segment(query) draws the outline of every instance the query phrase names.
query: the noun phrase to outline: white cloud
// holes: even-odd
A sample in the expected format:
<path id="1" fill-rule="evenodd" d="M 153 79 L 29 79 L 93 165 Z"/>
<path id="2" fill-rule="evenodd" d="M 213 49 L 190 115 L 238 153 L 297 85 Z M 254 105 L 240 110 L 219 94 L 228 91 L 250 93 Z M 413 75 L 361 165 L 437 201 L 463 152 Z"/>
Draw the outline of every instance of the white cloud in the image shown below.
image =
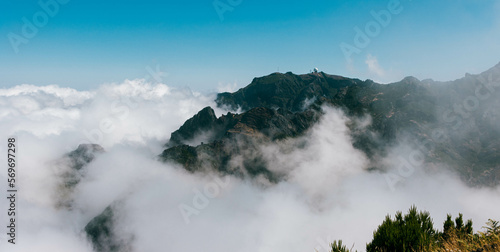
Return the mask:
<path id="1" fill-rule="evenodd" d="M 385 71 L 380 65 L 377 58 L 374 56 L 370 54 L 368 54 L 366 59 L 365 62 L 367 66 L 370 73 L 375 75 L 376 77 L 381 78 L 385 77 L 386 73 Z"/>
<path id="2" fill-rule="evenodd" d="M 228 83 L 224 84 L 220 82 L 218 85 L 217 91 L 220 93 L 227 92 L 233 92 L 237 91 L 238 87 L 238 84 L 236 82 L 232 83 Z"/>
<path id="3" fill-rule="evenodd" d="M 62 101 L 65 107 L 70 106 L 74 106 L 80 104 L 86 100 L 92 97 L 92 92 L 84 91 L 78 91 L 74 89 L 68 88 L 62 88 L 56 85 L 52 85 L 39 87 L 37 86 L 24 84 L 8 89 L 0 89 L 0 97 L 23 96 L 28 96 L 37 97 L 41 100 L 49 104 L 55 102 Z"/>
<path id="4" fill-rule="evenodd" d="M 325 198 L 325 194 L 331 193 L 323 190 L 333 184 L 341 184 L 342 180 L 350 176 L 354 176 L 363 172 L 368 163 L 367 159 L 363 153 L 352 146 L 352 140 L 349 134 L 349 130 L 346 125 L 348 120 L 342 111 L 328 107 L 324 107 L 325 115 L 321 118 L 320 122 L 316 125 L 303 137 L 285 142 L 283 146 L 272 145 L 263 147 L 262 153 L 269 159 L 271 169 L 275 171 L 288 173 L 289 181 L 296 183 L 302 187 L 307 194 L 314 198 Z M 303 145 L 306 143 L 303 148 L 297 148 L 297 146 Z M 294 145 L 294 149 L 289 147 Z"/>
<path id="5" fill-rule="evenodd" d="M 0 120 L 7 123 L 0 125 L 0 129 L 7 135 L 14 135 L 23 132 L 28 132 L 39 137 L 47 137 L 53 135 L 71 134 L 72 144 L 91 142 L 100 144 L 104 147 L 108 147 L 120 142 L 130 141 L 145 144 L 146 139 L 164 140 L 170 138 L 170 133 L 179 127 L 186 120 L 206 106 L 213 106 L 219 115 L 226 112 L 215 108 L 214 96 L 195 93 L 188 89 L 175 89 L 162 84 L 153 84 L 140 80 L 127 80 L 123 83 L 103 85 L 96 90 L 89 92 L 83 92 L 68 88 L 62 88 L 55 86 L 38 87 L 30 85 L 22 85 L 7 89 L 0 89 Z"/>

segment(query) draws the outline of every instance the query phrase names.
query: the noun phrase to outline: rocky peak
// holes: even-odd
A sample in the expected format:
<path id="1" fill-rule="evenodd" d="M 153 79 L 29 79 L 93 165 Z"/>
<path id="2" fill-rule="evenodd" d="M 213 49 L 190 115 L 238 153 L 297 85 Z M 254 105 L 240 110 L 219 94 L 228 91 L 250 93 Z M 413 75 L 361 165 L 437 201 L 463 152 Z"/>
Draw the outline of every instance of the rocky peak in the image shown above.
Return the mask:
<path id="1" fill-rule="evenodd" d="M 104 148 L 97 144 L 80 144 L 75 150 L 67 154 L 68 158 L 69 157 L 72 164 L 72 168 L 78 170 L 79 170 L 85 165 L 93 161 L 96 155 L 100 153 L 104 153 Z"/>
<path id="2" fill-rule="evenodd" d="M 176 131 L 171 134 L 170 142 L 169 142 L 168 146 L 173 146 L 178 145 L 183 143 L 187 140 L 194 138 L 198 134 L 204 131 L 208 131 L 213 130 L 216 124 L 217 118 L 213 109 L 208 106 L 199 111 L 196 115 L 189 119 Z"/>

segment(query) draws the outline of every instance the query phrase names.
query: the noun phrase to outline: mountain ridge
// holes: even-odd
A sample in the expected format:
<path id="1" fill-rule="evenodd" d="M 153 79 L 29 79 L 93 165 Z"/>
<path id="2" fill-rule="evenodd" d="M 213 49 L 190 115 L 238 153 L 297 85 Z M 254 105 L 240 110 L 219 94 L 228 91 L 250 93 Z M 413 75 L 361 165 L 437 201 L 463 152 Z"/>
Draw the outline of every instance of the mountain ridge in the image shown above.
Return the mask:
<path id="1" fill-rule="evenodd" d="M 193 124 L 187 128 L 186 123 L 192 122 L 197 115 L 190 119 L 178 130 L 173 133 L 167 148 L 160 156 L 163 161 L 183 160 L 183 166 L 190 171 L 196 171 L 200 165 L 197 155 L 208 151 L 212 157 L 222 153 L 225 161 L 240 152 L 230 153 L 224 149 L 231 149 L 231 144 L 235 144 L 229 133 L 233 132 L 240 133 L 253 129 L 253 135 L 267 131 L 282 132 L 281 137 L 266 139 L 272 141 L 296 137 L 316 123 L 321 116 L 321 106 L 327 105 L 342 109 L 351 118 L 370 116 L 372 120 L 368 133 L 356 131 L 355 126 L 351 127 L 354 147 L 363 151 L 372 162 L 372 166 L 384 171 L 378 159 L 387 155 L 388 148 L 397 145 L 400 138 L 410 136 L 420 142 L 431 142 L 435 149 L 426 155 L 426 162 L 430 164 L 452 159 L 455 164 L 460 163 L 460 168 L 456 168 L 461 177 L 470 185 L 496 185 L 500 177 L 500 168 L 496 163 L 499 158 L 490 151 L 498 148 L 492 139 L 499 139 L 499 135 L 494 128 L 485 133 L 477 128 L 473 129 L 472 135 L 461 144 L 457 144 L 454 136 L 445 143 L 439 143 L 431 137 L 432 129 L 437 127 L 446 128 L 451 122 L 443 121 L 443 113 L 448 113 L 457 104 L 477 95 L 477 86 L 500 79 L 500 63 L 495 66 L 479 74 L 473 75 L 467 74 L 462 78 L 453 81 L 441 82 L 426 80 L 421 81 L 411 76 L 405 77 L 400 81 L 387 84 L 381 84 L 368 80 L 363 81 L 335 75 L 330 75 L 322 72 L 298 75 L 288 72 L 284 74 L 276 73 L 254 79 L 249 85 L 232 93 L 221 93 L 217 95 L 216 104 L 220 107 L 226 106 L 234 110 L 243 110 L 240 114 L 229 113 L 219 118 L 211 116 L 212 123 L 230 117 L 242 118 L 252 115 L 265 122 L 272 120 L 275 116 L 287 114 L 289 122 L 277 125 L 267 124 L 259 129 L 253 122 L 238 121 L 239 129 L 248 129 L 241 131 L 212 126 L 207 128 Z M 317 113 L 317 117 L 310 117 L 301 122 L 305 127 L 294 134 L 282 130 L 293 126 L 291 117 L 302 113 Z M 218 136 L 214 138 L 206 138 L 203 144 L 191 144 L 186 141 L 179 141 L 179 136 L 183 136 L 184 140 L 194 139 L 188 132 L 203 132 L 204 130 Z M 225 172 L 233 168 L 221 168 L 222 162 L 212 160 L 212 169 Z M 468 118 L 470 124 L 483 125 L 484 119 L 478 116 Z M 489 90 L 492 96 L 500 97 L 495 87 L 485 87 L 483 91 Z M 274 110 L 278 111 L 266 119 L 266 111 Z M 484 160 L 473 160 L 473 155 L 488 157 Z M 489 109 L 480 107 L 475 112 L 484 112 Z M 458 134 L 455 132 L 448 132 L 451 137 Z M 471 141 L 483 143 L 470 145 Z M 263 113 L 254 113 L 257 108 Z M 490 146 L 489 150 L 479 145 Z M 191 160 L 188 165 L 185 160 Z"/>

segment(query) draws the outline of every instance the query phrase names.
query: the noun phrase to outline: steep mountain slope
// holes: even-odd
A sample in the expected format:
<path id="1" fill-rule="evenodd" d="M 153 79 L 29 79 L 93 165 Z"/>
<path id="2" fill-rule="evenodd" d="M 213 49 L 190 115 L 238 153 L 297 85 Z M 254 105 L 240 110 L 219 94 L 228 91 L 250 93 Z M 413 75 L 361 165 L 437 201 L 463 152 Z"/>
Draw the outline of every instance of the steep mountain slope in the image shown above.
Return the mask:
<path id="1" fill-rule="evenodd" d="M 85 167 L 95 159 L 99 155 L 106 151 L 99 145 L 95 144 L 81 144 L 74 150 L 66 154 L 54 164 L 58 167 L 59 175 L 62 179 L 62 185 L 60 183 L 57 197 L 58 201 L 58 206 L 61 207 L 71 208 L 73 199 L 72 197 L 74 189 L 81 180 L 85 172 Z"/>
<path id="2" fill-rule="evenodd" d="M 246 112 L 239 114 L 230 113 L 217 118 L 210 108 L 206 108 L 189 120 L 178 130 L 173 133 L 167 148 L 161 155 L 162 160 L 179 162 L 189 171 L 210 169 L 233 174 L 263 174 L 271 180 L 276 180 L 280 174 L 272 174 L 256 153 L 248 157 L 254 162 L 247 162 L 244 168 L 230 166 L 230 158 L 242 154 L 240 147 L 257 150 L 256 146 L 264 141 L 274 142 L 304 134 L 321 116 L 321 106 L 326 105 L 342 108 L 351 119 L 371 117 L 371 124 L 361 131 L 354 122 L 350 127 L 353 140 L 353 146 L 363 151 L 371 160 L 373 169 L 385 170 L 381 161 L 391 149 L 404 141 L 411 139 L 410 146 L 423 152 L 427 166 L 449 166 L 471 185 L 496 185 L 500 178 L 500 171 L 498 149 L 499 145 L 498 110 L 500 70 L 500 64 L 479 75 L 468 75 L 461 79 L 449 82 L 421 81 L 412 77 L 408 77 L 399 82 L 388 84 L 379 84 L 369 80 L 364 81 L 320 73 L 300 75 L 275 73 L 268 76 L 254 79 L 250 85 L 235 92 L 219 94 L 216 101 L 219 106 L 226 106 L 235 110 L 239 108 Z M 203 135 L 204 144 L 194 141 Z"/>
<path id="3" fill-rule="evenodd" d="M 272 141 L 300 135 L 319 119 L 320 112 L 312 109 L 294 113 L 281 109 L 276 110 L 262 107 L 254 108 L 242 114 L 235 114 L 229 113 L 216 119 L 212 109 L 207 107 L 185 123 L 180 129 L 172 133 L 171 141 L 166 146 L 171 146 L 160 155 L 164 161 L 174 160 L 184 165 L 187 170 L 194 171 L 205 169 L 214 169 L 226 173 L 241 176 L 248 174 L 252 176 L 263 175 L 271 181 L 276 181 L 279 175 L 269 172 L 262 160 L 258 156 L 252 155 L 248 156 L 246 150 L 251 149 L 257 149 L 260 143 Z M 210 135 L 203 137 L 207 144 L 202 143 L 194 147 L 187 144 L 197 135 L 205 135 Z M 228 162 L 236 155 L 244 155 L 242 167 L 236 167 Z M 204 123 L 195 124 L 199 121 Z"/>

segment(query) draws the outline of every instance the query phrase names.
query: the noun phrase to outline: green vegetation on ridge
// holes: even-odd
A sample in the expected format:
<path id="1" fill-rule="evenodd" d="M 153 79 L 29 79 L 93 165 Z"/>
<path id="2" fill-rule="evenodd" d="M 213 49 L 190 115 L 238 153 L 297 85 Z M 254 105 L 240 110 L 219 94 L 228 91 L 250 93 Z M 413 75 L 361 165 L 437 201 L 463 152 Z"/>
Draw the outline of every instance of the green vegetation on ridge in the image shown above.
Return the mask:
<path id="1" fill-rule="evenodd" d="M 481 232 L 473 233 L 472 220 L 468 220 L 464 223 L 463 215 L 460 213 L 453 222 L 452 216 L 448 214 L 446 219 L 443 224 L 443 232 L 434 228 L 432 219 L 428 212 L 417 211 L 416 207 L 412 205 L 407 214 L 403 215 L 402 212 L 397 212 L 393 219 L 388 214 L 383 222 L 374 232 L 372 241 L 366 245 L 366 252 L 471 252 L 487 252 L 500 251 L 500 225 L 499 221 L 489 220 L 483 228 L 486 232 Z M 331 244 L 331 252 L 350 252 L 343 243 L 341 239 Z"/>

